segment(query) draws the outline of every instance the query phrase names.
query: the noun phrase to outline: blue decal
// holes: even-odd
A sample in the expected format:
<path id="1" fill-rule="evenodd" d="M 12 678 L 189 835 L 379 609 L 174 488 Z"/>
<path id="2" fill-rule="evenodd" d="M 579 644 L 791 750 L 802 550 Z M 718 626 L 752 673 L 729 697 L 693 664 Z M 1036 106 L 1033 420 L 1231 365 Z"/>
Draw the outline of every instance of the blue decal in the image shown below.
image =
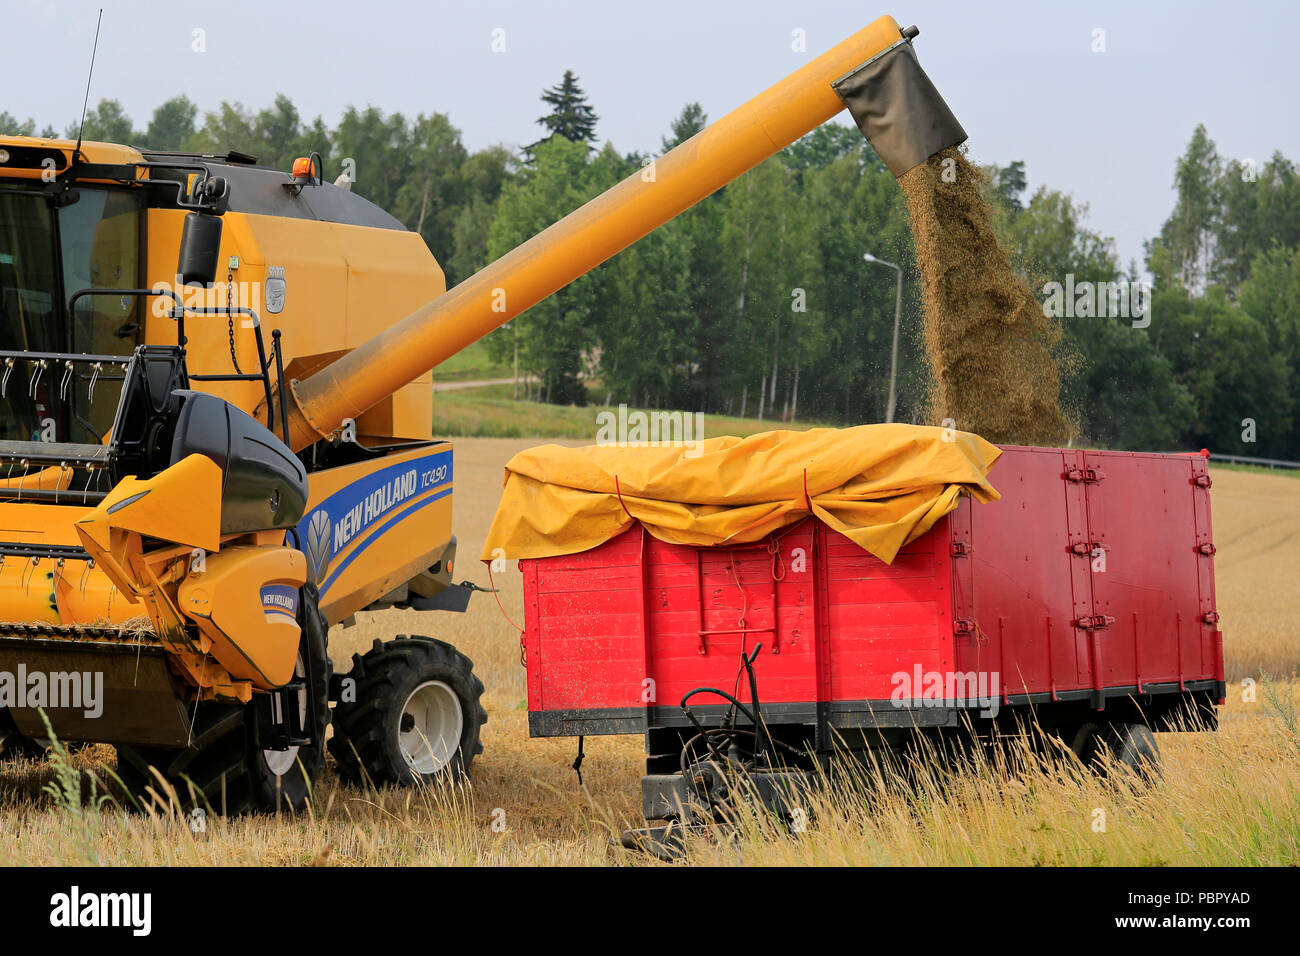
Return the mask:
<path id="1" fill-rule="evenodd" d="M 331 495 L 308 513 L 297 526 L 298 539 L 307 557 L 311 581 L 318 583 L 322 596 L 344 568 L 380 535 L 372 536 L 329 574 L 330 563 L 356 537 L 380 521 L 385 529 L 393 522 L 388 517 L 400 511 L 403 504 L 434 488 L 452 482 L 452 450 L 446 450 L 430 456 L 412 459 L 388 466 L 360 478 Z M 448 488 L 405 513 L 410 514 L 432 501 L 452 493 Z"/>
<path id="2" fill-rule="evenodd" d="M 268 617 L 275 614 L 285 615 L 296 621 L 298 594 L 297 589 L 284 585 L 269 585 L 261 588 L 261 601 L 264 612 Z"/>
<path id="3" fill-rule="evenodd" d="M 402 513 L 397 514 L 385 521 L 371 537 L 339 563 L 338 567 L 333 570 L 320 588 L 322 596 L 341 574 L 358 556 L 366 551 L 370 545 L 380 540 L 389 527 L 403 520 L 427 506 L 451 494 L 452 490 L 448 488 L 425 499 L 415 506 Z"/>

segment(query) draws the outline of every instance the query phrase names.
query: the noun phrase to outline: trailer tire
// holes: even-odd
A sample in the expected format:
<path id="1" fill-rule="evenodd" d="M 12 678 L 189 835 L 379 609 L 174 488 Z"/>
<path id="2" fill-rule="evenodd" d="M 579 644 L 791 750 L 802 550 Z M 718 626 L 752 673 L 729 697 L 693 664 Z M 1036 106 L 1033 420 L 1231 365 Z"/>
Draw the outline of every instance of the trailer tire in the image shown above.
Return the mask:
<path id="1" fill-rule="evenodd" d="M 343 780 L 355 786 L 411 785 L 467 776 L 473 757 L 483 751 L 479 731 L 488 718 L 480 702 L 484 684 L 473 674 L 473 662 L 448 643 L 425 637 L 399 635 L 389 642 L 377 640 L 365 655 L 353 655 L 353 669 L 348 673 L 350 696 L 336 704 L 333 716 L 334 733 L 329 746 Z"/>
<path id="2" fill-rule="evenodd" d="M 1118 764 L 1137 775 L 1148 780 L 1159 779 L 1161 775 L 1160 762 L 1160 751 L 1153 732 L 1145 723 L 1119 721 L 1110 723 L 1104 736 L 1104 742 Z"/>
<path id="3" fill-rule="evenodd" d="M 1104 755 L 1109 755 L 1111 766 L 1117 766 L 1146 779 L 1157 779 L 1161 776 L 1159 747 L 1150 728 L 1144 723 L 1117 720 L 1098 723 L 1086 722 L 1076 732 L 1072 748 L 1082 761 L 1092 769 L 1103 772 L 1108 765 Z"/>
<path id="4" fill-rule="evenodd" d="M 172 795 L 163 791 L 174 788 L 177 801 L 186 812 L 202 809 L 228 816 L 285 809 L 296 813 L 306 807 L 325 761 L 325 733 L 329 723 L 328 689 L 332 670 L 326 648 L 327 625 L 318 608 L 316 588 L 309 584 L 302 590 L 302 634 L 298 665 L 310 665 L 311 680 L 304 693 L 314 695 L 315 726 L 311 728 L 313 743 L 283 751 L 267 751 L 256 747 L 256 707 L 252 705 L 198 702 L 191 745 L 181 750 L 118 745 L 118 775 L 131 798 L 138 806 L 168 806 Z M 162 787 L 157 774 L 161 773 L 167 786 Z"/>

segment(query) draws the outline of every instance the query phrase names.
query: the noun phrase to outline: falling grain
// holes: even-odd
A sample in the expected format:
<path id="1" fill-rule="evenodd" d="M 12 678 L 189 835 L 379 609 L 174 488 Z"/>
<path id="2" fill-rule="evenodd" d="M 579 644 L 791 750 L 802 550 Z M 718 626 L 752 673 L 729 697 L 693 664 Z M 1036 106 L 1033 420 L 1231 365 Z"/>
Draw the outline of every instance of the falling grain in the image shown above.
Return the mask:
<path id="1" fill-rule="evenodd" d="M 1038 445 L 1063 444 L 1077 432 L 1060 407 L 1059 367 L 1052 355 L 1061 338 L 1060 328 L 1047 318 L 1035 296 L 1013 270 L 991 227 L 990 211 L 980 191 L 982 173 L 966 159 L 962 147 L 950 147 L 900 177 L 910 213 L 923 286 L 925 344 L 934 379 L 929 414 L 936 425 L 949 418 L 962 430 L 972 431 L 993 442 Z"/>

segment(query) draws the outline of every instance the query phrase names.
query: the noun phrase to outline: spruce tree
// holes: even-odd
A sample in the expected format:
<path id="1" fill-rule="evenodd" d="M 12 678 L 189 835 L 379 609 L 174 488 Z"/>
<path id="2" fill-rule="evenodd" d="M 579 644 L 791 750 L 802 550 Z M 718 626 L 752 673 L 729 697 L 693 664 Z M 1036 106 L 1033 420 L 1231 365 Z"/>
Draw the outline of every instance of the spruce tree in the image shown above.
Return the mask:
<path id="1" fill-rule="evenodd" d="M 595 126 L 599 119 L 588 102 L 585 93 L 578 84 L 578 79 L 572 70 L 566 70 L 559 85 L 545 90 L 540 99 L 551 108 L 551 112 L 536 121 L 547 130 L 547 135 L 540 140 L 525 147 L 525 151 L 530 160 L 534 149 L 541 143 L 558 136 L 573 142 L 592 146 L 595 141 Z"/>

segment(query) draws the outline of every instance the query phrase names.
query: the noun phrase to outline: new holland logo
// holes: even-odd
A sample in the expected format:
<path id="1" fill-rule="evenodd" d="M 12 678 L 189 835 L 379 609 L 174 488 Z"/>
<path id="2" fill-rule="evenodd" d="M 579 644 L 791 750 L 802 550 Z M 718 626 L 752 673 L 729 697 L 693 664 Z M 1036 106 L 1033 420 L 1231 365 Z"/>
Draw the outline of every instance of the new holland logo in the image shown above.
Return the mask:
<path id="1" fill-rule="evenodd" d="M 322 508 L 314 512 L 309 521 L 306 537 L 306 554 L 313 572 L 312 581 L 319 585 L 324 578 L 326 569 L 332 556 L 332 524 L 329 514 Z"/>

